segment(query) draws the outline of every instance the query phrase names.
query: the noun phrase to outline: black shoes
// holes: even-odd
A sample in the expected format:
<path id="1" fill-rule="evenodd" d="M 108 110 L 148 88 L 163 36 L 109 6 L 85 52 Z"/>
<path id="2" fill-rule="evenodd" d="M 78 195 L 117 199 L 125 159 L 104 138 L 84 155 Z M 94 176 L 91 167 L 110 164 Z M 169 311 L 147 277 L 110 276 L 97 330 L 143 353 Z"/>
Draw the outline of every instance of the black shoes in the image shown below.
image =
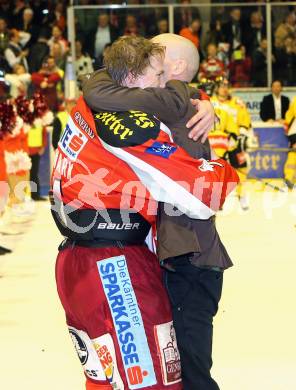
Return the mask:
<path id="1" fill-rule="evenodd" d="M 0 246 L 0 255 L 4 255 L 8 253 L 11 253 L 12 251 L 10 249 Z"/>
<path id="2" fill-rule="evenodd" d="M 48 201 L 48 198 L 39 196 L 40 195 L 34 195 L 36 196 L 31 196 L 32 200 L 37 201 Z"/>

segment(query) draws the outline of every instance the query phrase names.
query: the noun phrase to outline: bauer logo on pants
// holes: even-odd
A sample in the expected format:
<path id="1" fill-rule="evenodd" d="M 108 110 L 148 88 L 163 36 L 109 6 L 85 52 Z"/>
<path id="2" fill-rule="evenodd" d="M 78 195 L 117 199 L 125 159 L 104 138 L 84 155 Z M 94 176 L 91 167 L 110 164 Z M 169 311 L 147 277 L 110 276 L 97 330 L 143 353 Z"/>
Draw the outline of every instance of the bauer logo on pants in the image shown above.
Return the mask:
<path id="1" fill-rule="evenodd" d="M 176 341 L 176 337 L 175 332 L 172 321 L 167 323 L 155 326 L 154 331 L 156 342 L 161 363 L 162 377 L 165 385 L 173 384 L 181 381 L 181 366 L 180 357 Z"/>
<path id="2" fill-rule="evenodd" d="M 124 256 L 119 256 L 110 258 L 97 262 L 99 273 L 112 316 L 115 328 L 120 349 L 129 389 L 139 389 L 157 384 L 152 360 L 141 315 L 127 266 L 126 260 Z"/>

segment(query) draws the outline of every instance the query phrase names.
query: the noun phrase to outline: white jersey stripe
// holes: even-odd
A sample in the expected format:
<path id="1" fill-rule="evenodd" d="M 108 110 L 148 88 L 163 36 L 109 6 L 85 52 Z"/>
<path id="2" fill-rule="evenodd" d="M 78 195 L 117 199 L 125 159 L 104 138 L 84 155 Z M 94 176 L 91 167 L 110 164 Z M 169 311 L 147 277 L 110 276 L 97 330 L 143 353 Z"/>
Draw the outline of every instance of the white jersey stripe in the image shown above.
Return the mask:
<path id="1" fill-rule="evenodd" d="M 216 213 L 178 183 L 176 182 L 159 170 L 135 156 L 120 148 L 114 147 L 106 143 L 100 138 L 103 147 L 111 153 L 128 164 L 151 194 L 155 200 L 171 204 L 176 207 L 182 212 L 188 216 L 195 219 L 207 219 Z"/>
<path id="2" fill-rule="evenodd" d="M 168 134 L 169 137 L 171 142 L 173 142 L 173 138 L 171 132 L 171 131 L 164 123 L 160 122 L 160 129 L 167 134 Z"/>

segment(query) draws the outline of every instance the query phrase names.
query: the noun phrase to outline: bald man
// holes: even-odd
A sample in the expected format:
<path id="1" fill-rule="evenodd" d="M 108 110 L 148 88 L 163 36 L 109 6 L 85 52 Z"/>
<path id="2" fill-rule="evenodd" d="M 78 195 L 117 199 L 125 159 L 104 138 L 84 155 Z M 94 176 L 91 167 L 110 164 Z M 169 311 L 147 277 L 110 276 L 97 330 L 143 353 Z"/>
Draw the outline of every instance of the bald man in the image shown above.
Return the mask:
<path id="1" fill-rule="evenodd" d="M 222 289 L 223 270 L 230 267 L 232 263 L 220 239 L 215 227 L 215 222 L 213 218 L 204 221 L 191 219 L 184 215 L 176 216 L 170 216 L 165 212 L 167 204 L 160 204 L 157 231 L 157 247 L 159 259 L 166 270 L 165 278 L 173 312 L 174 324 L 176 331 L 181 358 L 183 386 L 185 390 L 219 390 L 218 384 L 212 379 L 210 372 L 212 361 L 212 321 L 217 311 Z M 150 112 L 154 102 L 150 87 L 146 101 L 139 98 L 138 88 L 135 88 L 127 94 L 127 89 L 119 85 L 130 87 L 139 86 L 145 88 L 149 86 L 143 81 L 149 81 L 149 73 L 143 74 L 141 82 L 133 79 L 132 75 L 128 74 L 124 81 L 117 78 L 122 70 L 120 66 L 120 58 L 116 58 L 116 53 L 105 56 L 105 64 L 108 72 L 97 72 L 90 76 L 89 80 L 83 85 L 84 99 L 94 111 L 106 110 L 111 111 L 122 111 L 134 109 Z M 199 56 L 196 48 L 191 42 L 182 37 L 171 34 L 162 34 L 152 39 L 156 42 L 166 47 L 166 51 L 163 66 L 163 72 L 159 72 L 160 79 L 159 84 L 164 87 L 167 80 L 173 79 L 189 83 L 197 72 L 199 64 Z M 192 157 L 210 159 L 212 154 L 208 143 L 195 142 L 188 137 L 187 121 L 194 113 L 194 108 L 188 100 L 188 114 L 173 123 L 170 120 L 170 111 L 163 99 L 163 110 L 168 117 L 164 121 L 171 131 L 175 142 L 184 148 Z M 194 105 L 205 107 L 204 101 L 198 101 Z M 161 95 L 161 89 L 154 89 L 157 96 Z M 210 104 L 206 102 L 207 109 L 211 110 Z"/>

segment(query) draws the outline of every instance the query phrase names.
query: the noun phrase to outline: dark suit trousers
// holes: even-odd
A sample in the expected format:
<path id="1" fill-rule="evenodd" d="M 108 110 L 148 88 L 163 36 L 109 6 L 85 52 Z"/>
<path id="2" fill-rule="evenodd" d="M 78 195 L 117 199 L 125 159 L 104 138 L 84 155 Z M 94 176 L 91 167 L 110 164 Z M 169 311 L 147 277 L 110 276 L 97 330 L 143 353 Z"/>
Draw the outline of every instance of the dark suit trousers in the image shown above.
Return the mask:
<path id="1" fill-rule="evenodd" d="M 212 358 L 213 318 L 216 314 L 218 309 L 218 304 L 221 296 L 223 280 L 223 272 L 200 268 L 191 264 L 189 260 L 189 256 L 184 255 L 172 260 L 171 264 L 174 266 L 175 272 L 169 271 L 165 271 L 165 282 L 172 306 L 174 326 L 176 331 L 177 341 L 181 359 L 183 386 L 184 390 L 219 390 L 218 385 L 211 376 L 210 371 L 212 364 Z"/>

